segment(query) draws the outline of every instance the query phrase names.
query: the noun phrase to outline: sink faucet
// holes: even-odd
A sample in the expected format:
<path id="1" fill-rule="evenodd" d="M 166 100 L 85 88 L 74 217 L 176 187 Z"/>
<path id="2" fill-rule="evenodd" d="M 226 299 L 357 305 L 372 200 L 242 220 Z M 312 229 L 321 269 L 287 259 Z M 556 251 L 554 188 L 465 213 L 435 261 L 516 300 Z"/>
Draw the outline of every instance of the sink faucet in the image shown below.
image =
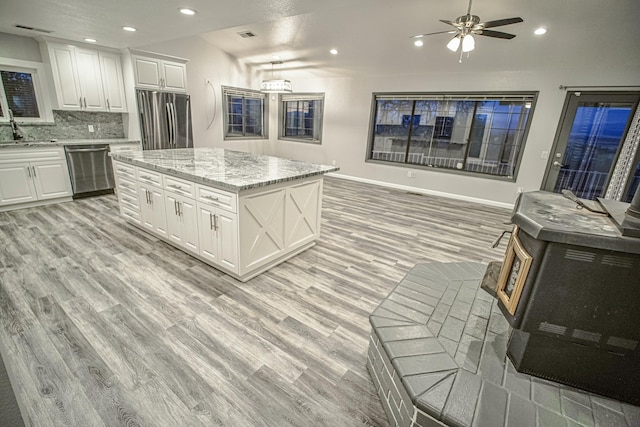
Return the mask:
<path id="1" fill-rule="evenodd" d="M 16 121 L 15 121 L 13 113 L 11 109 L 8 110 L 10 120 L 10 124 L 12 131 L 13 138 L 15 141 L 19 141 L 24 139 L 24 134 L 22 130 Z"/>

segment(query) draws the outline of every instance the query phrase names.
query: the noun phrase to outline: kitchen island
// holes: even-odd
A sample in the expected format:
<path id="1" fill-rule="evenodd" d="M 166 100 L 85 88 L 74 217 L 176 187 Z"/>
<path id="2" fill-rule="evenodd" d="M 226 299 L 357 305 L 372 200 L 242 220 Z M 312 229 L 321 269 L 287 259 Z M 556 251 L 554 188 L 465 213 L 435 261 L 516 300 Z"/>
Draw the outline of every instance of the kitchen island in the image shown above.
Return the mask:
<path id="1" fill-rule="evenodd" d="M 129 222 L 216 268 L 244 282 L 312 246 L 320 233 L 323 175 L 339 169 L 336 167 L 215 148 L 196 148 L 112 153 L 117 190 L 121 215 Z"/>

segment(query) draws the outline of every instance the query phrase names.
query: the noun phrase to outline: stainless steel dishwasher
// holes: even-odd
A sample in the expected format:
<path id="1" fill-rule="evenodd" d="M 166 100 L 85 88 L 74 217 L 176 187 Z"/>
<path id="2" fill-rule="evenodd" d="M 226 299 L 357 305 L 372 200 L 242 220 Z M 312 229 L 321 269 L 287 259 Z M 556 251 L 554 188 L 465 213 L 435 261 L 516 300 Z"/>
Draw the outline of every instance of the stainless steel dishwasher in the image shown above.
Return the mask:
<path id="1" fill-rule="evenodd" d="M 84 197 L 102 194 L 114 193 L 114 181 L 112 165 L 109 155 L 109 145 L 103 144 L 93 144 L 91 145 L 69 145 L 65 146 L 66 157 L 72 185 L 74 199 Z"/>

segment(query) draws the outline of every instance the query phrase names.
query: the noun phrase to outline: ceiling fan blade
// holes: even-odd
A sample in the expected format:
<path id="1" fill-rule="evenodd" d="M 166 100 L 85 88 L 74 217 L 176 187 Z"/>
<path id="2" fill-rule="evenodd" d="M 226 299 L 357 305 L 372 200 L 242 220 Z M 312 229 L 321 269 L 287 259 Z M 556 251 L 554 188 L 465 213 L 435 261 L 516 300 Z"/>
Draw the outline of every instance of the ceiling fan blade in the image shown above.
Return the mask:
<path id="1" fill-rule="evenodd" d="M 450 30 L 446 31 L 443 31 L 428 33 L 423 34 L 415 35 L 409 38 L 415 39 L 420 38 L 427 36 L 433 35 L 440 34 L 448 33 L 453 34 L 457 32 L 456 30 Z"/>
<path id="2" fill-rule="evenodd" d="M 523 22 L 523 19 L 519 17 L 515 17 L 513 18 L 509 18 L 490 21 L 478 24 L 480 25 L 484 28 L 489 28 L 507 25 Z"/>
<path id="3" fill-rule="evenodd" d="M 481 32 L 478 32 L 479 35 L 497 38 L 506 39 L 512 39 L 517 36 L 513 34 L 502 32 L 490 30 L 481 30 Z"/>

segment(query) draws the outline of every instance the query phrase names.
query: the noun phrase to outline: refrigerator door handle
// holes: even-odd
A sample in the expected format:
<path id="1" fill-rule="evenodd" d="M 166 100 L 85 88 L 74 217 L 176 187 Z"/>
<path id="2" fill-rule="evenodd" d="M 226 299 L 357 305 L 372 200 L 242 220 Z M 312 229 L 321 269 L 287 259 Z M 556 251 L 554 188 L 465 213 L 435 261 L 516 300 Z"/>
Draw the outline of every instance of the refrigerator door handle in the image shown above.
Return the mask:
<path id="1" fill-rule="evenodd" d="M 177 148 L 177 140 L 178 128 L 176 112 L 176 108 L 174 103 L 171 103 L 171 107 L 173 120 L 173 143 L 175 148 Z"/>
<path id="2" fill-rule="evenodd" d="M 169 147 L 173 147 L 173 123 L 172 125 L 173 118 L 171 112 L 171 103 L 166 103 L 165 106 L 167 121 L 167 126 L 169 141 Z"/>

